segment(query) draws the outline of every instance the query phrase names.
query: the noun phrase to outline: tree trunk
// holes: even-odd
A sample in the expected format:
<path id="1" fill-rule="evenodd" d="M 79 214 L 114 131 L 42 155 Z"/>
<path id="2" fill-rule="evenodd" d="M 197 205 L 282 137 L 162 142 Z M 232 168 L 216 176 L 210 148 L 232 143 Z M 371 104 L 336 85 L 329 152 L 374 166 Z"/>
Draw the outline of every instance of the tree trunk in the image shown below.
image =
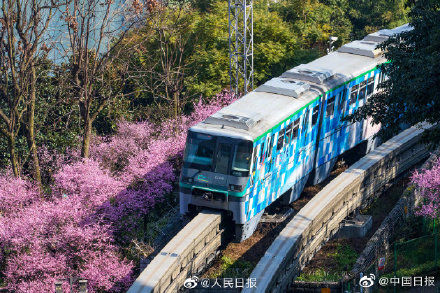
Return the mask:
<path id="1" fill-rule="evenodd" d="M 35 114 L 36 92 L 36 74 L 35 67 L 32 63 L 32 76 L 31 85 L 30 102 L 28 108 L 27 119 L 28 117 L 27 134 L 27 139 L 28 147 L 32 157 L 34 178 L 38 183 L 42 187 L 40 166 L 35 138 Z"/>
<path id="2" fill-rule="evenodd" d="M 89 156 L 90 141 L 92 132 L 92 120 L 89 113 L 88 112 L 83 116 L 84 122 L 84 128 L 82 146 L 81 152 L 81 156 L 84 158 L 88 158 Z"/>
<path id="3" fill-rule="evenodd" d="M 9 149 L 11 166 L 13 171 L 14 176 L 19 177 L 20 177 L 20 173 L 18 160 L 15 148 L 15 138 L 12 133 L 8 138 L 8 147 Z"/>
<path id="4" fill-rule="evenodd" d="M 174 92 L 173 94 L 174 106 L 174 118 L 177 119 L 179 114 L 179 96 L 178 92 Z"/>

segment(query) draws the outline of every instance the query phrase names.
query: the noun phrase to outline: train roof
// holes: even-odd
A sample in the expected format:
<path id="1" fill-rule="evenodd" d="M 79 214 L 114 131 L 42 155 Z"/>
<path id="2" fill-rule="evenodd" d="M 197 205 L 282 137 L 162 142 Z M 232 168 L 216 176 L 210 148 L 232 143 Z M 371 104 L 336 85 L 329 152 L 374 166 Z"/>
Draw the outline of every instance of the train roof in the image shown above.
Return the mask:
<path id="1" fill-rule="evenodd" d="M 300 109 L 316 99 L 322 94 L 349 81 L 366 72 L 373 69 L 378 65 L 386 61 L 381 51 L 376 47 L 391 36 L 411 29 L 410 25 L 406 24 L 394 29 L 385 29 L 368 35 L 362 40 L 354 41 L 344 45 L 336 51 L 319 58 L 307 64 L 302 64 L 285 72 L 279 77 L 273 78 L 228 106 L 220 110 L 203 121 L 192 127 L 190 130 L 224 136 L 229 136 L 251 140 L 256 139 Z"/>

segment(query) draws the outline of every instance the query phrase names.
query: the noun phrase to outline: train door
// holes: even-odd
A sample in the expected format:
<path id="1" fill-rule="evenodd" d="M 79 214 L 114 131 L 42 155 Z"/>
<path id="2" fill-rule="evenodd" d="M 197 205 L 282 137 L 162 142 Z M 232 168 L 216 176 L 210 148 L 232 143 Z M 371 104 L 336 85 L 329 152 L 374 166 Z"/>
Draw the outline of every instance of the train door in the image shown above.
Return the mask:
<path id="1" fill-rule="evenodd" d="M 270 134 L 266 139 L 265 143 L 264 152 L 264 158 L 262 158 L 262 170 L 265 170 L 261 175 L 262 185 L 261 195 L 263 199 L 267 199 L 268 205 L 271 201 L 271 192 L 273 185 L 272 186 L 273 168 L 273 147 L 274 143 L 273 134 Z"/>
<path id="2" fill-rule="evenodd" d="M 380 130 L 380 124 L 374 124 L 372 123 L 372 119 L 373 118 L 369 117 L 364 121 L 364 125 L 362 141 L 370 138 Z M 367 82 L 366 91 L 366 100 L 368 100 L 374 92 L 375 90 L 375 78 L 374 71 L 372 75 L 372 76 L 368 78 Z"/>
<path id="3" fill-rule="evenodd" d="M 300 144 L 299 155 L 299 159 L 301 166 L 301 170 L 302 175 L 300 177 L 306 175 L 307 165 L 307 161 L 308 155 L 307 157 L 307 152 L 309 137 L 309 110 L 307 107 L 303 115 L 302 123 L 300 133 Z"/>
<path id="4" fill-rule="evenodd" d="M 272 172 L 273 160 L 273 148 L 274 140 L 273 135 L 270 135 L 267 140 L 267 156 L 266 169 L 267 167 L 266 175 Z"/>
<path id="5" fill-rule="evenodd" d="M 351 86 L 349 99 L 348 114 L 353 114 L 359 106 L 363 104 L 365 100 L 366 88 L 366 81 L 358 82 L 359 83 L 354 82 L 355 84 Z M 346 149 L 350 149 L 357 145 L 360 141 L 362 136 L 363 125 L 363 121 L 357 121 L 349 124 L 349 128 L 348 133 L 348 139 Z"/>
<path id="6" fill-rule="evenodd" d="M 268 135 L 265 139 L 265 141 L 261 144 L 261 148 L 260 169 L 260 173 L 259 171 L 260 176 L 260 180 L 265 180 L 265 177 L 271 172 L 272 162 L 272 153 L 273 139 L 272 135 Z"/>
<path id="7" fill-rule="evenodd" d="M 256 184 L 257 182 L 258 170 L 257 165 L 258 167 L 258 161 L 259 159 L 258 152 L 261 146 L 258 145 L 254 147 L 252 159 L 252 166 L 250 176 L 250 186 L 253 186 L 255 182 Z"/>
<path id="8" fill-rule="evenodd" d="M 306 147 L 308 143 L 308 139 L 309 131 L 308 127 L 309 123 L 309 109 L 307 108 L 304 113 L 303 121 L 301 129 L 302 137 L 302 143 L 301 143 L 303 147 Z"/>
<path id="9" fill-rule="evenodd" d="M 337 143 L 337 155 L 338 155 L 342 154 L 345 150 L 346 140 L 347 139 L 346 135 L 346 131 L 348 123 L 347 122 L 342 120 L 346 115 L 347 109 L 348 109 L 347 92 L 348 94 L 347 88 L 344 88 L 339 94 L 337 97 L 337 122 L 338 120 L 337 131 L 338 131 L 336 143 Z"/>

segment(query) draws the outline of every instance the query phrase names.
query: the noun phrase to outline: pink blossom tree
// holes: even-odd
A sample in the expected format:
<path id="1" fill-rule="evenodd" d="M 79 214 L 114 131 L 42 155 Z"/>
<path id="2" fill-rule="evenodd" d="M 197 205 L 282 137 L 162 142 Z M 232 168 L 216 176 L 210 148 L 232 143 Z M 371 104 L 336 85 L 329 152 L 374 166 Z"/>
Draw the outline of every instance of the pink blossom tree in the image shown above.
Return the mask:
<path id="1" fill-rule="evenodd" d="M 0 269 L 0 282 L 4 283 L 8 289 L 18 292 L 52 292 L 54 288 L 54 281 L 72 276 L 84 278 L 89 281 L 89 292 L 121 292 L 126 290 L 133 280 L 134 264 L 121 253 L 127 240 L 134 236 L 139 220 L 172 191 L 178 174 L 178 165 L 175 161 L 180 161 L 185 143 L 187 129 L 233 101 L 234 97 L 226 93 L 220 93 L 208 103 L 200 102 L 194 105 L 194 112 L 190 115 L 167 121 L 156 127 L 147 122 L 131 123 L 124 121 L 119 123 L 118 131 L 113 137 L 94 137 L 89 159 L 80 158 L 78 150 L 72 150 L 63 155 L 56 154 L 43 147 L 40 150 L 43 168 L 49 168 L 53 178 L 50 188 L 52 194 L 43 194 L 32 182 L 7 175 L 0 175 Z M 67 288 L 67 280 L 63 286 Z"/>
<path id="2" fill-rule="evenodd" d="M 440 157 L 432 165 L 431 169 L 425 169 L 418 171 L 416 170 L 412 175 L 411 179 L 412 183 L 416 185 L 420 192 L 422 199 L 419 209 L 415 212 L 419 215 L 435 219 L 440 217 Z"/>

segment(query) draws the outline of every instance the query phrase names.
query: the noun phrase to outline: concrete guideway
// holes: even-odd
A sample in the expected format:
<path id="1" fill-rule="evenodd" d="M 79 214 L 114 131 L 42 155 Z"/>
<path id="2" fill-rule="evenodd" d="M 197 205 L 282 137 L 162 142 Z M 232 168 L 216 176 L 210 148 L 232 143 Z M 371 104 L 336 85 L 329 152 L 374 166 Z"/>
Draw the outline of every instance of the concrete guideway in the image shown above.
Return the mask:
<path id="1" fill-rule="evenodd" d="M 423 131 L 432 126 L 425 124 L 418 128 L 414 127 L 407 129 L 389 140 L 354 164 L 327 185 L 288 223 L 263 256 L 251 274 L 250 278 L 255 278 L 257 285 L 257 289 L 244 289 L 243 292 L 285 292 L 292 280 L 299 275 L 300 271 L 319 249 L 327 241 L 338 231 L 340 222 L 352 212 L 367 205 L 375 193 L 379 192 L 390 181 L 419 161 L 428 156 L 429 152 L 420 142 L 420 138 Z"/>
<path id="2" fill-rule="evenodd" d="M 201 212 L 176 235 L 161 251 L 151 262 L 139 276 L 127 292 L 131 293 L 164 292 L 176 292 L 183 284 L 188 275 L 194 275 L 198 273 L 206 267 L 207 263 L 214 259 L 215 255 L 221 244 L 221 239 L 223 232 L 221 228 L 221 212 L 209 211 L 205 210 Z"/>

